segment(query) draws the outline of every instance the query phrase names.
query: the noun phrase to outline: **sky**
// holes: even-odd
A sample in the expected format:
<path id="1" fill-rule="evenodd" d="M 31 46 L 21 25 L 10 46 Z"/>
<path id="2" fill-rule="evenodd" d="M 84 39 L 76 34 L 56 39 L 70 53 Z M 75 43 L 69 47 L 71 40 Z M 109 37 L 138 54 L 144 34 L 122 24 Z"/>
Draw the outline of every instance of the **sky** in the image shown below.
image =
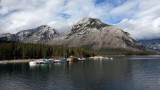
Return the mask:
<path id="1" fill-rule="evenodd" d="M 37 27 L 41 25 L 48 25 L 62 33 L 68 30 L 73 25 L 77 22 L 83 18 L 87 16 L 94 18 L 98 18 L 100 19 L 105 23 L 114 25 L 120 28 L 129 33 L 130 33 L 131 37 L 132 37 L 137 40 L 142 39 L 147 39 L 160 38 L 160 0 L 0 0 L 0 34 L 3 33 L 16 33 L 19 31 L 33 28 Z"/>

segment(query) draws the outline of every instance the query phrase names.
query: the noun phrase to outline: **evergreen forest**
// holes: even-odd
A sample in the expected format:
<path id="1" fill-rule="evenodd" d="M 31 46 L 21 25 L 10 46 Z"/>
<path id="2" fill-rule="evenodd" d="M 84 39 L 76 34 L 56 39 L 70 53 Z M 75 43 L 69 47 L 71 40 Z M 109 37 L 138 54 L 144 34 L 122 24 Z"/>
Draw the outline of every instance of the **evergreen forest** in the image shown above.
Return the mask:
<path id="1" fill-rule="evenodd" d="M 66 58 L 71 56 L 80 57 L 85 57 L 94 56 L 95 54 L 95 52 L 90 50 L 86 50 L 82 48 L 77 48 L 61 46 L 53 46 L 42 44 L 38 44 L 24 43 L 20 43 L 9 41 L 10 42 L 2 41 L 0 43 L 0 60 L 4 60 L 17 59 L 31 59 L 48 58 L 62 57 L 66 57 Z"/>

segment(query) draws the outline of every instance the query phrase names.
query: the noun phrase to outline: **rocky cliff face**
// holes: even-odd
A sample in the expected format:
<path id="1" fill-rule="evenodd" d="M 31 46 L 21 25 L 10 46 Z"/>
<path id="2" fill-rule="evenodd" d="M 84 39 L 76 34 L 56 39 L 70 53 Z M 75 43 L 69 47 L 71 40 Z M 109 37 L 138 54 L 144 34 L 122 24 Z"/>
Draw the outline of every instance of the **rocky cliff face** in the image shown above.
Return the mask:
<path id="1" fill-rule="evenodd" d="M 1 34 L 0 36 L 0 40 L 5 41 L 18 41 L 17 36 L 15 34 L 5 33 L 6 34 Z"/>
<path id="2" fill-rule="evenodd" d="M 50 27 L 46 25 L 43 25 L 36 28 L 27 30 L 25 30 L 21 31 L 15 34 L 7 34 L 9 33 L 5 34 L 1 34 L 0 37 L 1 40 L 12 41 L 24 42 L 35 43 L 46 43 L 53 39 L 54 39 L 54 38 L 59 36 L 59 33 L 54 29 L 53 29 Z"/>
<path id="3" fill-rule="evenodd" d="M 37 43 L 44 43 L 44 44 L 55 38 L 59 36 L 59 33 L 54 29 L 53 29 L 50 27 L 46 25 L 43 25 L 33 30 L 31 31 L 33 32 L 29 32 L 32 34 L 28 34 L 28 31 L 27 33 L 25 32 L 21 34 L 18 34 L 18 36 L 22 37 L 20 38 L 22 41 L 22 42 Z M 26 35 L 28 37 L 24 39 L 23 39 L 23 35 Z"/>
<path id="4" fill-rule="evenodd" d="M 60 37 L 54 39 L 48 44 L 61 45 L 73 47 L 89 46 L 91 49 L 100 50 L 98 49 L 111 48 L 119 48 L 128 49 L 137 50 L 142 48 L 141 44 L 132 39 L 128 33 L 114 26 L 106 24 L 102 22 L 98 19 L 87 17 L 80 21 L 75 25 L 67 32 L 65 33 Z"/>

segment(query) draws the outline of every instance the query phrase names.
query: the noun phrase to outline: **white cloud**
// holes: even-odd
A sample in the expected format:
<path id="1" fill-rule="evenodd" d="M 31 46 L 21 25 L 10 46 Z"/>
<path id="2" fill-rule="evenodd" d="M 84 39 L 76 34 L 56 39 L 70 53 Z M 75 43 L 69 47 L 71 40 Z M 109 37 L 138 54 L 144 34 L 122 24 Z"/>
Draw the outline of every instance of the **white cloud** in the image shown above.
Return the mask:
<path id="1" fill-rule="evenodd" d="M 160 22 L 159 24 L 160 20 L 160 16 L 159 18 L 153 19 L 146 19 L 148 18 L 144 19 L 134 20 L 133 19 L 131 20 L 125 19 L 118 24 L 116 25 L 119 27 L 124 29 L 122 30 L 124 30 L 130 33 L 133 38 L 138 39 L 144 39 L 159 38 L 160 36 Z"/>
<path id="2" fill-rule="evenodd" d="M 71 20 L 67 20 L 63 21 L 55 21 L 47 23 L 47 25 L 48 25 L 55 28 L 55 29 L 59 30 L 60 33 L 62 33 L 67 30 L 69 30 L 72 25 L 76 23 L 75 21 Z"/>
<path id="3" fill-rule="evenodd" d="M 5 33 L 9 32 L 11 33 L 15 33 L 21 30 L 33 28 L 45 24 L 49 25 L 54 28 L 60 30 L 58 31 L 63 32 L 67 30 L 74 24 L 79 20 L 86 16 L 89 16 L 102 19 L 102 21 L 108 22 L 110 24 L 114 23 L 116 25 L 126 31 L 130 33 L 133 38 L 136 39 L 151 38 L 160 37 L 160 6 L 160 0 L 126 0 L 128 1 L 122 0 L 115 0 L 118 1 L 114 3 L 110 3 L 107 1 L 99 4 L 95 4 L 95 0 L 1 0 L 0 5 L 1 6 L 0 11 L 0 33 Z M 122 1 L 126 1 L 124 2 L 122 4 Z M 67 17 L 69 18 L 65 18 L 65 16 Z M 121 22 L 116 22 L 119 21 Z"/>
<path id="4" fill-rule="evenodd" d="M 86 16 L 97 17 L 101 17 L 105 15 L 105 13 L 102 13 L 105 11 L 105 7 L 101 8 L 99 6 L 95 6 L 94 1 L 90 0 L 2 0 L 1 4 L 0 4 L 2 7 L 2 9 L 0 9 L 0 15 L 6 15 L 6 17 L 2 17 L 0 20 L 0 23 L 1 29 L 0 33 L 3 33 L 8 32 L 15 33 L 18 31 L 22 30 L 36 27 L 43 24 L 47 24 L 57 29 L 61 32 L 63 31 L 64 33 L 65 28 L 67 29 L 76 22 Z M 70 16 L 71 17 L 67 19 L 62 16 L 61 14 L 65 14 Z M 15 12 L 11 12 L 15 10 L 18 10 Z"/>
<path id="5" fill-rule="evenodd" d="M 133 12 L 135 13 L 131 13 L 129 12 L 123 11 L 122 7 L 129 8 L 126 10 L 128 11 L 132 11 L 132 9 L 128 9 L 130 8 L 130 6 L 126 7 L 125 6 L 125 4 L 121 6 L 116 8 L 118 10 L 118 9 L 122 9 L 122 11 L 120 12 L 116 11 L 118 12 L 116 14 L 120 13 L 129 13 L 131 14 L 130 19 L 124 18 L 120 23 L 116 24 L 117 26 L 130 33 L 133 38 L 136 39 L 147 39 L 156 38 L 160 38 L 160 8 L 159 4 L 160 6 L 160 1 L 158 0 L 152 0 L 148 1 L 144 0 L 141 1 L 136 0 L 130 1 L 128 2 L 132 2 L 137 3 L 137 4 L 132 6 L 131 4 L 131 6 L 132 8 L 136 8 L 137 9 Z M 124 14 L 122 15 L 127 15 L 125 14 Z M 123 9 L 125 10 L 127 9 Z"/>
<path id="6" fill-rule="evenodd" d="M 129 14 L 133 11 L 131 9 L 135 7 L 137 4 L 138 3 L 133 1 L 130 1 L 126 2 L 123 4 L 117 7 L 112 9 L 110 12 L 112 14 L 117 14 L 120 15 L 118 14 L 122 15 L 120 14 L 124 15 Z"/>
<path id="7" fill-rule="evenodd" d="M 46 24 L 51 21 L 62 17 L 57 16 L 57 14 L 61 12 L 63 9 L 63 1 L 65 0 L 48 0 L 47 2 L 43 0 L 19 0 L 11 0 L 5 1 L 7 0 L 2 0 L 1 7 L 2 5 L 2 9 L 0 10 L 0 14 L 6 14 L 7 16 L 0 19 L 1 33 L 7 32 L 16 33 L 18 31 L 25 29 L 33 28 L 43 24 Z M 18 12 L 9 13 L 7 13 L 12 11 L 14 10 L 18 10 Z M 6 10 L 4 13 L 3 9 L 7 9 Z"/>

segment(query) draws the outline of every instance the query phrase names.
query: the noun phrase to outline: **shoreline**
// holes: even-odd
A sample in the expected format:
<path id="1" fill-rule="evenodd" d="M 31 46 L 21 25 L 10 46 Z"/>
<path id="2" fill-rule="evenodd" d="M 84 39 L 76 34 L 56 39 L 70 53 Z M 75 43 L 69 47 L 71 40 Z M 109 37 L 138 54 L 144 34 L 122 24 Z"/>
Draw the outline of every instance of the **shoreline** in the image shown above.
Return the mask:
<path id="1" fill-rule="evenodd" d="M 0 63 L 1 64 L 14 63 L 21 63 L 30 62 L 32 60 L 38 60 L 36 61 L 40 60 L 44 60 L 42 59 L 15 59 L 13 60 L 1 60 Z M 99 55 L 102 56 L 160 56 L 160 55 Z"/>
<path id="2" fill-rule="evenodd" d="M 25 63 L 26 61 L 26 63 L 31 61 L 32 59 L 15 59 L 17 60 L 4 60 L 0 61 L 0 65 L 1 64 L 14 63 Z M 41 59 L 33 59 L 34 60 L 43 60 Z"/>

